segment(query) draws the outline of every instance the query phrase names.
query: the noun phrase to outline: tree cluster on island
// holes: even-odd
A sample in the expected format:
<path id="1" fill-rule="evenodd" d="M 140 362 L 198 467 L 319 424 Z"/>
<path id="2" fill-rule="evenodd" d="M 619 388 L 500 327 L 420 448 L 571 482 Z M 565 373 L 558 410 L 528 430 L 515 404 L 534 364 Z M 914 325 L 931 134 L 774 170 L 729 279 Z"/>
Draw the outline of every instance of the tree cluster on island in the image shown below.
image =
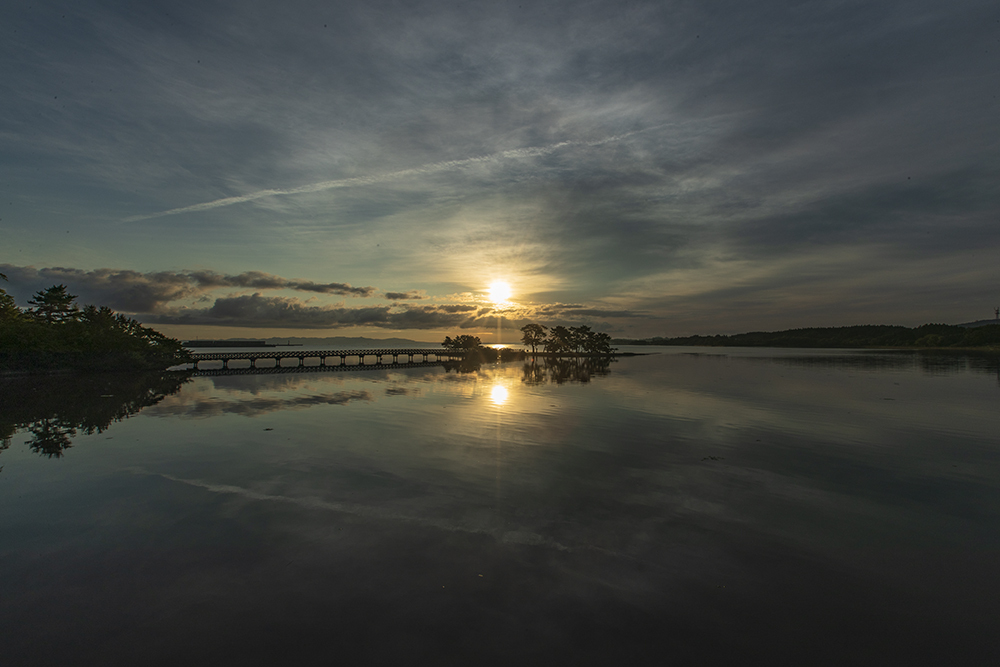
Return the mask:
<path id="1" fill-rule="evenodd" d="M 62 369 L 93 370 L 144 370 L 161 369 L 191 361 L 191 355 L 178 340 L 166 336 L 104 306 L 87 305 L 81 309 L 76 304 L 76 296 L 69 293 L 65 285 L 57 285 L 36 292 L 27 309 L 21 309 L 5 290 L 0 289 L 0 370 L 39 370 Z"/>
<path id="2" fill-rule="evenodd" d="M 615 349 L 611 347 L 612 339 L 610 335 L 606 333 L 593 331 L 590 326 L 569 327 L 557 326 L 550 328 L 537 324 L 528 324 L 521 328 L 523 334 L 521 342 L 532 349 L 532 355 L 536 353 L 537 347 L 541 346 L 546 353 L 557 354 L 568 354 L 610 355 L 614 353 Z"/>
<path id="3" fill-rule="evenodd" d="M 540 346 L 546 354 L 561 355 L 611 355 L 616 351 L 611 346 L 612 340 L 609 334 L 593 331 L 589 326 L 569 327 L 558 326 L 549 328 L 539 324 L 530 323 L 521 328 L 522 336 L 521 342 L 531 349 L 532 355 L 537 354 L 537 350 Z M 445 337 L 442 346 L 448 349 L 470 351 L 483 349 L 480 338 L 472 335 L 461 335 L 454 337 Z"/>

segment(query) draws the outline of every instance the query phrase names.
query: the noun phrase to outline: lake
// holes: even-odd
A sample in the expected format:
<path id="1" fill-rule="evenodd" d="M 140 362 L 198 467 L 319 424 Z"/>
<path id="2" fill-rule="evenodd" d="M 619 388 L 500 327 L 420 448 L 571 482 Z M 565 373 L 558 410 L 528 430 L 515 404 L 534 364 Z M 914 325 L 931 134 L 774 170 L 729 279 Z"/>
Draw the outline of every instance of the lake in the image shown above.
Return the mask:
<path id="1" fill-rule="evenodd" d="M 848 351 L 697 348 L 633 348 L 650 354 L 603 364 L 488 364 L 476 369 L 438 366 L 249 374 L 7 378 L 0 381 L 0 428 L 8 446 L 0 455 L 0 659 L 6 664 L 547 664 L 735 664 L 756 658 L 770 664 L 989 664 L 999 652 L 996 618 L 1000 618 L 1000 374 L 996 357 Z"/>

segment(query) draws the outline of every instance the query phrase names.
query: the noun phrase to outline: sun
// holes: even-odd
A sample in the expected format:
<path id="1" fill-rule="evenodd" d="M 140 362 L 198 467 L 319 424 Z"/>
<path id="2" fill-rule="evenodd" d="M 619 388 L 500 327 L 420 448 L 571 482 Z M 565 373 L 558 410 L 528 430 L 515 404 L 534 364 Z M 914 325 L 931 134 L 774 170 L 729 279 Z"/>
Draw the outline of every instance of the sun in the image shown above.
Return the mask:
<path id="1" fill-rule="evenodd" d="M 502 303 L 506 302 L 510 299 L 512 292 L 509 284 L 502 281 L 496 281 L 491 284 L 488 290 L 490 298 L 493 303 Z"/>

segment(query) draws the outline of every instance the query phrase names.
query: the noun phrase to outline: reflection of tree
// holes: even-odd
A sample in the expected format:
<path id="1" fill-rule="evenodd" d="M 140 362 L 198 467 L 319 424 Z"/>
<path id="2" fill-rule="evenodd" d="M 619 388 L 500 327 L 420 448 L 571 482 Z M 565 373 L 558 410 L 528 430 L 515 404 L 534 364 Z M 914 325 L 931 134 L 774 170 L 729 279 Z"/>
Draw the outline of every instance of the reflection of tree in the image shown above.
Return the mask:
<path id="1" fill-rule="evenodd" d="M 76 435 L 76 429 L 58 419 L 45 418 L 34 422 L 28 426 L 28 431 L 33 435 L 32 439 L 26 442 L 32 451 L 48 458 L 58 458 L 62 456 L 64 450 L 72 446 L 71 437 Z"/>
<path id="2" fill-rule="evenodd" d="M 102 432 L 115 422 L 121 421 L 158 402 L 168 395 L 176 392 L 190 377 L 190 373 L 161 373 L 142 374 L 108 374 L 77 376 L 35 376 L 0 379 L 0 450 L 7 448 L 16 432 L 23 429 L 33 436 L 26 442 L 33 451 L 50 458 L 62 456 L 63 451 L 72 445 L 72 439 L 80 432 L 88 435 Z"/>
<path id="3" fill-rule="evenodd" d="M 801 355 L 782 357 L 740 357 L 749 361 L 772 363 L 795 366 L 839 368 L 868 371 L 895 370 L 920 370 L 927 374 L 938 375 L 971 372 L 993 374 L 1000 374 L 1000 355 L 995 352 L 934 350 L 922 351 L 875 351 L 858 354 L 812 355 Z"/>
<path id="4" fill-rule="evenodd" d="M 469 351 L 461 361 L 449 361 L 441 362 L 447 372 L 470 373 L 479 371 L 482 365 L 486 363 L 519 361 L 527 357 L 522 350 L 507 348 L 498 349 L 480 347 Z"/>
<path id="5" fill-rule="evenodd" d="M 571 357 L 567 358 L 553 357 L 545 357 L 540 365 L 533 359 L 528 363 L 524 364 L 522 381 L 527 384 L 535 385 L 550 382 L 561 384 L 568 382 L 589 382 L 593 376 L 603 376 L 610 373 L 611 357 Z"/>
<path id="6" fill-rule="evenodd" d="M 539 366 L 533 358 L 529 363 L 525 363 L 523 367 L 523 373 L 522 382 L 529 385 L 535 385 L 544 384 L 549 379 L 544 365 Z"/>
<path id="7" fill-rule="evenodd" d="M 447 361 L 442 363 L 446 372 L 469 373 L 478 372 L 486 360 L 480 350 L 473 350 L 459 361 Z"/>

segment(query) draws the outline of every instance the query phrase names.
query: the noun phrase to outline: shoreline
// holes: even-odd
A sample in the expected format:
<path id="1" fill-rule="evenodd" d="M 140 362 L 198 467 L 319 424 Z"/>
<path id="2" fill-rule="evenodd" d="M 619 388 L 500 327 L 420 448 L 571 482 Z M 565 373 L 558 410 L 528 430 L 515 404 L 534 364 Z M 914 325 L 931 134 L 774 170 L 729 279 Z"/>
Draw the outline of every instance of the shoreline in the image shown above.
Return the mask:
<path id="1" fill-rule="evenodd" d="M 868 346 L 846 347 L 814 346 L 742 345 L 720 345 L 664 344 L 646 343 L 635 346 L 665 348 L 688 348 L 699 347 L 724 349 L 728 348 L 806 350 L 836 350 L 866 352 L 928 353 L 935 354 L 1000 356 L 1000 347 L 927 347 L 905 346 Z M 137 367 L 104 369 L 88 367 L 84 368 L 64 367 L 53 368 L 39 367 L 31 367 L 14 369 L 4 368 L 0 369 L 0 380 L 12 378 L 32 376 L 128 374 L 147 373 L 191 373 L 192 369 L 173 369 L 176 365 L 161 369 Z M 641 352 L 614 352 L 609 354 L 537 352 L 533 354 L 529 351 L 512 348 L 503 348 L 515 354 L 488 355 L 484 362 L 500 361 L 505 362 L 539 359 L 614 359 L 620 357 L 633 357 L 659 354 L 659 351 Z"/>
<path id="2" fill-rule="evenodd" d="M 889 351 L 930 352 L 953 352 L 957 353 L 974 352 L 984 352 L 994 354 L 1000 354 L 1000 347 L 992 346 L 968 347 L 889 346 L 826 346 L 818 345 L 814 346 L 800 345 L 750 345 L 693 343 L 689 344 L 651 343 L 628 343 L 627 345 L 639 347 L 655 347 L 674 348 L 697 347 L 723 348 L 775 349 L 804 350 L 808 349 L 827 350 Z"/>

